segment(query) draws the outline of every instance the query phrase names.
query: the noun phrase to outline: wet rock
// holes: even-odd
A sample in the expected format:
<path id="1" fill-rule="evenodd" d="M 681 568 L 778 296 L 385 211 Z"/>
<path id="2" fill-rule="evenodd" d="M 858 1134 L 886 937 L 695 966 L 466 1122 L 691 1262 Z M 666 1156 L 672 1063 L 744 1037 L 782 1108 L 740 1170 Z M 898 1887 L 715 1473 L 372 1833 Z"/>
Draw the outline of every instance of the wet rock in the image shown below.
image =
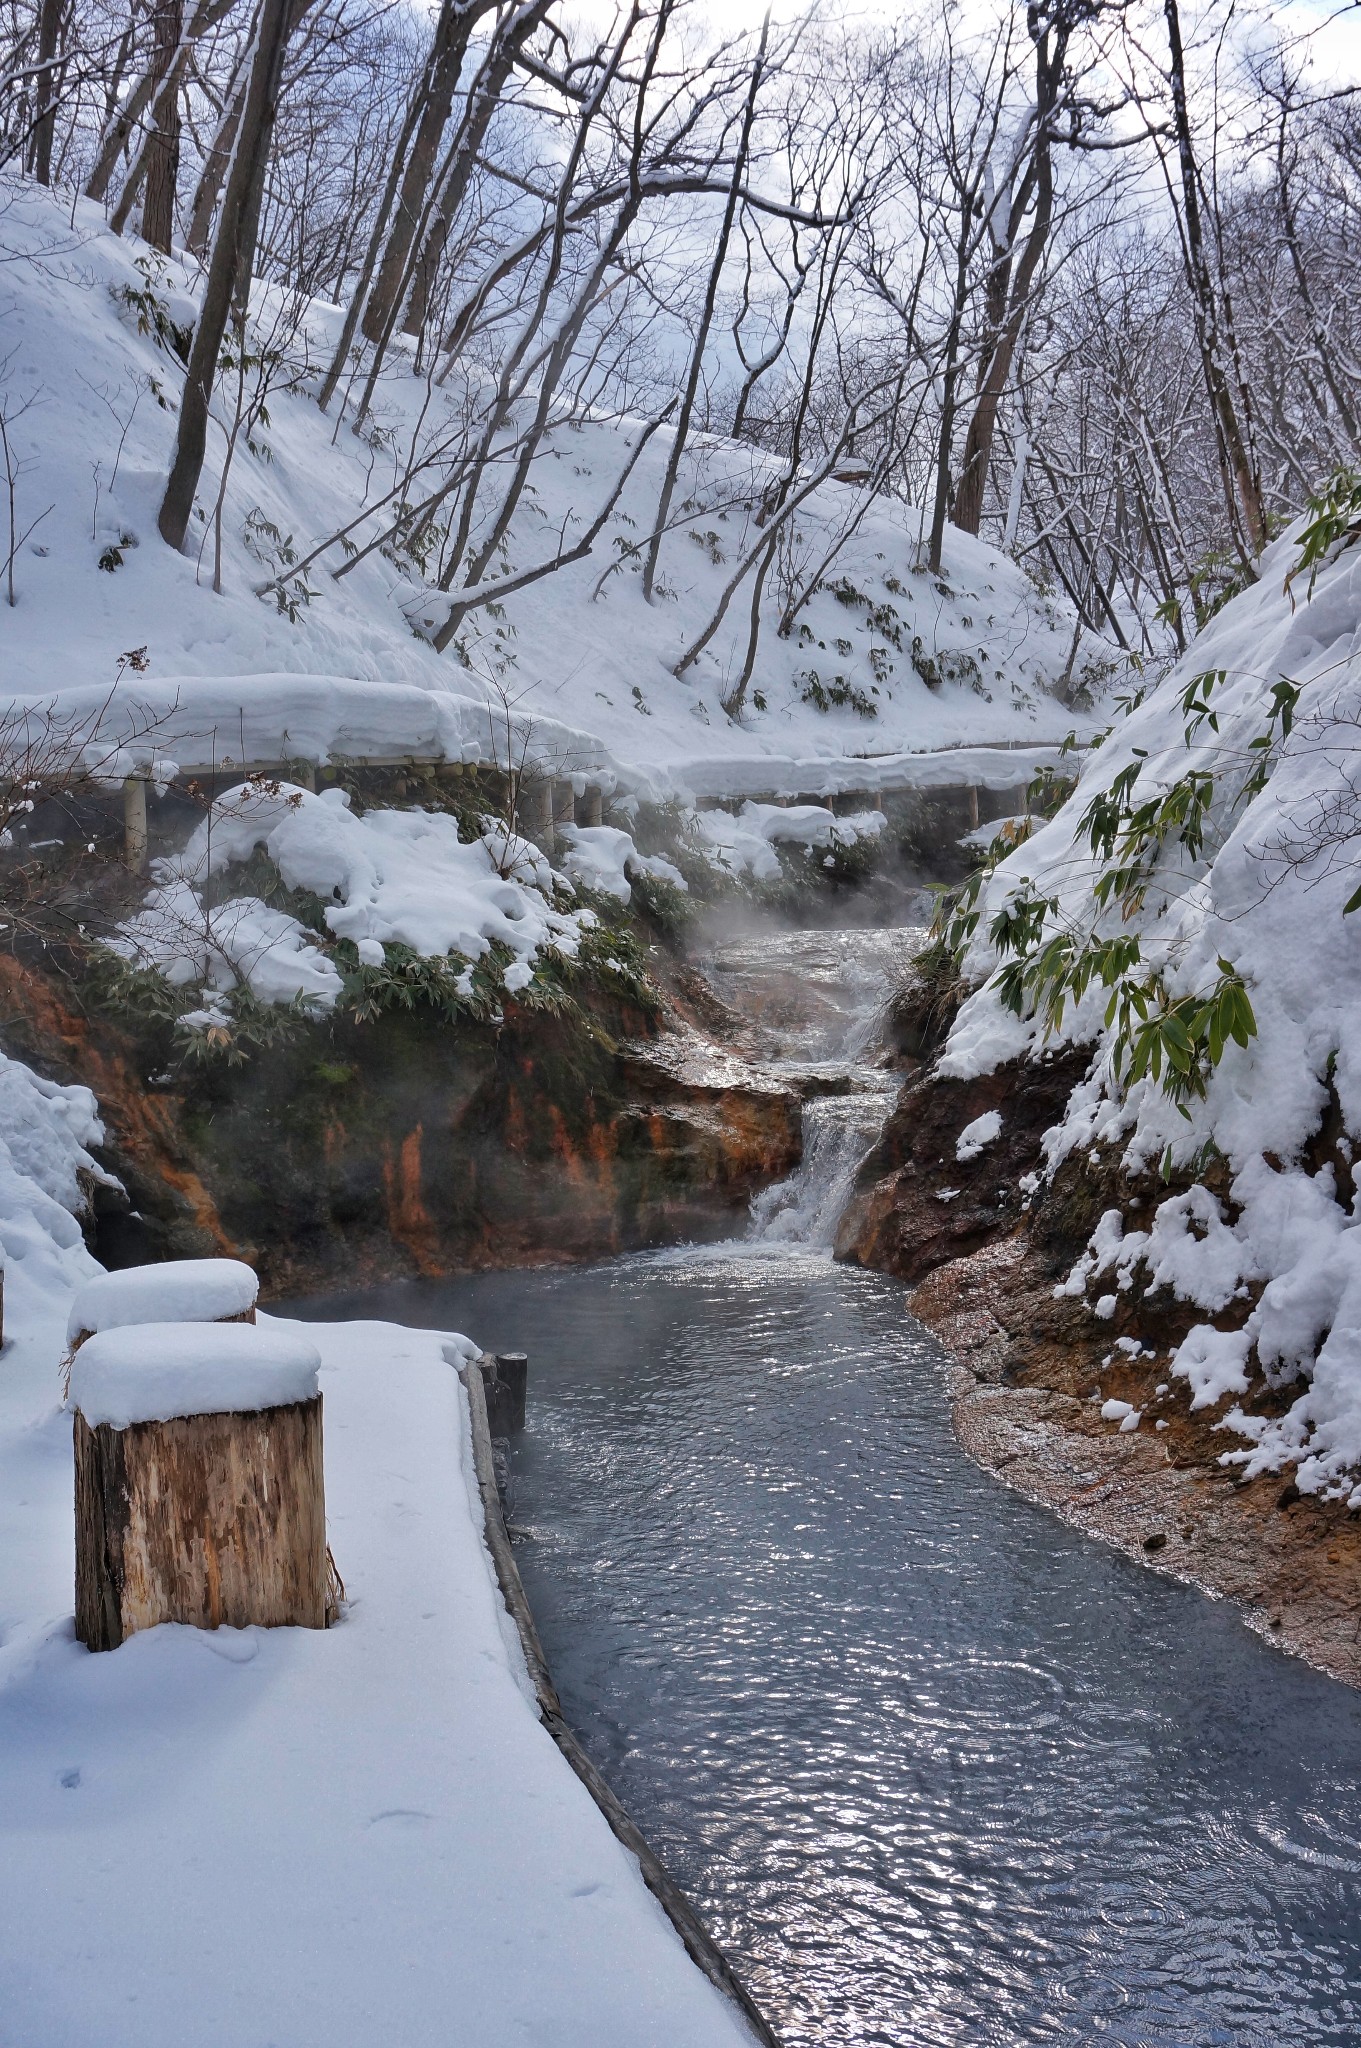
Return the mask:
<path id="1" fill-rule="evenodd" d="M 1017 1228 L 1025 1212 L 1021 1181 L 1042 1163 L 1041 1140 L 1088 1064 L 1088 1054 L 1078 1051 L 1024 1070 L 1018 1064 L 966 1082 L 928 1074 L 908 1082 L 877 1144 L 864 1162 L 837 1234 L 836 1257 L 917 1280 L 941 1264 Z M 990 1111 L 1001 1117 L 1000 1134 L 970 1158 L 958 1158 L 960 1133 Z"/>

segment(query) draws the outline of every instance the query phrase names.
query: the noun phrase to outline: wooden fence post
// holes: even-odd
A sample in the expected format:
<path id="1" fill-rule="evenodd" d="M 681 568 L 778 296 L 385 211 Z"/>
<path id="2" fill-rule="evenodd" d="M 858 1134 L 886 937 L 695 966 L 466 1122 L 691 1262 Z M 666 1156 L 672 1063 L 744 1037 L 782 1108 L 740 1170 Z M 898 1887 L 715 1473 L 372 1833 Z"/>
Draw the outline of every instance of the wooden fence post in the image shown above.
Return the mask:
<path id="1" fill-rule="evenodd" d="M 526 780 L 521 780 L 516 808 L 516 826 L 521 835 L 534 841 L 546 851 L 552 851 L 554 846 L 553 817 L 551 798 L 551 785 L 543 780 Z"/>
<path id="2" fill-rule="evenodd" d="M 148 849 L 147 784 L 145 778 L 135 776 L 124 779 L 123 789 L 125 857 L 127 864 L 135 874 L 146 870 Z"/>
<path id="3" fill-rule="evenodd" d="M 484 1354 L 477 1360 L 483 1383 L 490 1432 L 493 1437 L 503 1437 L 525 1428 L 527 1384 L 527 1355 L 522 1353 Z"/>

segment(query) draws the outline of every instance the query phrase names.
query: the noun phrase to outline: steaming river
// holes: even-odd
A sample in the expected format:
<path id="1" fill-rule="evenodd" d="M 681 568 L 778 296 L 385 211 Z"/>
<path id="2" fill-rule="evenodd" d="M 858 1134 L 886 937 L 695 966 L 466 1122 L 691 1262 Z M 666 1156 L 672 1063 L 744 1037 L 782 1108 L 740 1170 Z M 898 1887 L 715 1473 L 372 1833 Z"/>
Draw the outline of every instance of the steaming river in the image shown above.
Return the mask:
<path id="1" fill-rule="evenodd" d="M 789 2048 L 1010 2048 L 1025 2042 L 1167 2048 L 1301 2048 L 1361 2042 L 1361 1696 L 1266 1647 L 1222 1604 L 1171 1583 L 1071 1531 L 970 1464 L 951 1436 L 939 1346 L 904 1314 L 900 1284 L 829 1261 L 830 1212 L 883 1107 L 869 1066 L 861 1094 L 815 1102 L 806 1169 L 758 1210 L 754 1238 L 716 1248 L 637 1256 L 588 1269 L 405 1283 L 304 1310 L 466 1329 L 488 1348 L 531 1353 L 529 1427 L 510 1457 L 510 1512 L 520 1565 L 566 1712 L 598 1764 L 727 1951 Z M 769 942 L 764 959 L 718 958 L 716 972 L 772 990 L 781 1058 L 817 1062 L 834 1042 L 853 1071 L 870 1037 L 864 1023 L 902 935 L 816 934 Z"/>

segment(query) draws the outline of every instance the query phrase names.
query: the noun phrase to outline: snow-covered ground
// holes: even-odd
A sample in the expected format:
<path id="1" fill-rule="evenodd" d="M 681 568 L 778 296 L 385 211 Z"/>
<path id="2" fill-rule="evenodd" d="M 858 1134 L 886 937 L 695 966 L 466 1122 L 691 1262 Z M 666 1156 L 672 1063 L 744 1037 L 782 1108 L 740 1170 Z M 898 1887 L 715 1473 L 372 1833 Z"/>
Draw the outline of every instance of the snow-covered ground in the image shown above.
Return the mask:
<path id="1" fill-rule="evenodd" d="M 255 591 L 279 566 L 285 541 L 299 559 L 391 486 L 399 449 L 447 433 L 459 394 L 427 385 L 397 352 L 364 436 L 320 413 L 313 396 L 339 322 L 336 310 L 316 305 L 291 348 L 318 365 L 298 389 L 271 396 L 267 419 L 234 454 L 222 516 L 222 594 L 213 594 L 213 507 L 225 435 L 214 427 L 202 487 L 201 554 L 175 555 L 155 532 L 183 367 L 150 330 L 157 315 L 190 321 L 189 275 L 177 263 L 163 272 L 135 238 L 115 239 L 85 202 L 62 206 L 30 187 L 0 184 L 0 361 L 19 480 L 17 602 L 0 627 L 7 690 L 97 704 L 128 649 L 146 647 L 147 673 L 124 675 L 118 699 L 177 702 L 176 743 L 183 758 L 276 758 L 284 737 L 301 752 L 404 752 L 432 737 L 454 758 L 491 758 L 504 731 L 507 698 L 536 756 L 562 773 L 612 773 L 641 793 L 762 794 L 877 786 L 873 760 L 981 741 L 1056 741 L 1075 720 L 1047 691 L 1070 662 L 1071 618 L 989 545 L 949 530 L 942 578 L 917 569 L 919 518 L 892 503 L 874 502 L 787 640 L 776 637 L 779 597 L 772 578 L 757 669 L 740 726 L 719 708 L 746 645 L 746 587 L 710 648 L 679 681 L 670 669 L 704 624 L 751 538 L 767 458 L 722 439 L 701 439 L 682 465 L 681 491 L 693 508 L 663 547 L 660 601 L 645 603 L 635 561 L 601 575 L 649 530 L 666 455 L 666 429 L 649 442 L 591 556 L 466 620 L 465 661 L 420 636 L 444 604 L 400 557 L 374 552 L 337 581 L 345 553 L 337 546 L 306 571 L 307 595 L 285 574 L 295 617 Z M 519 571 L 573 540 L 608 497 L 640 429 L 628 419 L 563 428 L 548 442 L 506 539 L 506 562 Z M 809 576 L 860 499 L 855 485 L 827 482 L 795 523 L 794 563 Z M 281 313 L 265 296 L 259 309 L 262 334 Z M 360 547 L 378 532 L 377 522 L 354 532 Z M 948 779 L 978 779 L 956 764 Z"/>
<path id="2" fill-rule="evenodd" d="M 1039 1046 L 1044 1020 L 1011 1012 L 999 998 L 992 920 L 1023 897 L 1044 904 L 1035 943 L 1138 938 L 1137 981 L 1156 974 L 1168 999 L 1210 998 L 1230 968 L 1242 976 L 1257 1030 L 1240 1045 L 1229 1032 L 1204 1088 L 1178 1105 L 1150 1075 L 1126 1088 L 1114 1070 L 1119 1019 L 1106 1013 L 1113 991 L 1098 979 L 1064 1015 L 1058 1039 L 1093 1046 L 1092 1068 L 1047 1141 L 1051 1167 L 1078 1149 L 1117 1147 L 1128 1166 L 1223 1173 L 1227 1201 L 1200 1183 L 1132 1216 L 1108 1210 L 1067 1286 L 1107 1318 L 1138 1273 L 1205 1311 L 1169 1363 L 1198 1407 L 1262 1387 L 1292 1390 L 1284 1415 L 1265 1415 L 1241 1399 L 1227 1412 L 1225 1458 L 1252 1473 L 1293 1463 L 1300 1488 L 1361 1503 L 1361 1238 L 1351 1165 L 1361 1140 L 1361 916 L 1347 908 L 1361 878 L 1361 547 L 1338 536 L 1313 581 L 1298 565 L 1302 521 L 1265 554 L 1259 581 L 1215 617 L 1174 670 L 1087 760 L 1072 799 L 1051 823 L 1002 861 L 987 886 L 965 972 L 983 986 L 963 1005 L 941 1064 L 947 1073 L 973 1075 Z M 1093 848 L 1097 799 L 1114 806 L 1115 843 L 1105 860 Z M 1127 874 L 1103 910 L 1092 899 L 1099 875 L 1124 863 Z"/>
<path id="3" fill-rule="evenodd" d="M 476 2042 L 487 2048 L 727 2048 L 751 2037 L 699 1970 L 545 1730 L 484 1548 L 463 1390 L 439 1336 L 371 1323 L 309 1328 L 322 1353 L 328 1534 L 349 1594 L 345 1618 L 329 1631 L 151 1629 L 110 1653 L 90 1654 L 73 1639 L 72 1425 L 60 1406 L 60 1367 L 73 1288 L 96 1272 L 68 1207 L 97 1130 L 85 1091 L 50 1092 L 11 1062 L 0 1069 L 0 1239 L 5 1257 L 7 1337 L 0 1368 L 0 2029 L 6 2048 L 244 2048 Z"/>

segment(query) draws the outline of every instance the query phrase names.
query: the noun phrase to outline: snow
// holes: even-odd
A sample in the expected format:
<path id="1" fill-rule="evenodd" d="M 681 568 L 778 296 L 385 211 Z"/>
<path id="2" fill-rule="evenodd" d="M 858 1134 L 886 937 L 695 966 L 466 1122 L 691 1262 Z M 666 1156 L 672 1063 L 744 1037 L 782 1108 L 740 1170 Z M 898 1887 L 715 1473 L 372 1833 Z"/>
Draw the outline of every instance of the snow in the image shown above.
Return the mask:
<path id="1" fill-rule="evenodd" d="M 817 805 L 783 806 L 746 801 L 735 816 L 721 810 L 698 812 L 696 828 L 713 865 L 757 881 L 777 880 L 782 872 L 774 848 L 778 845 L 823 849 L 877 837 L 887 824 L 883 814 L 874 810 L 837 817 L 829 808 Z"/>
<path id="2" fill-rule="evenodd" d="M 919 567 L 920 515 L 831 482 L 809 499 L 790 547 L 799 574 L 863 511 L 833 574 L 782 641 L 772 578 L 754 687 L 740 722 L 720 707 L 745 648 L 742 605 L 682 681 L 672 674 L 752 535 L 770 458 L 705 436 L 681 465 L 696 524 L 667 543 L 658 605 L 645 604 L 627 546 L 650 526 L 669 444 L 654 436 L 592 558 L 468 618 L 460 654 L 438 655 L 426 637 L 437 600 L 402 556 L 376 550 L 338 579 L 338 549 L 315 564 L 290 616 L 267 593 L 266 521 L 303 556 L 392 482 L 390 448 L 447 430 L 462 394 L 427 388 L 396 341 L 369 429 L 357 436 L 317 411 L 312 372 L 272 396 L 261 451 L 239 450 L 224 494 L 221 591 L 214 590 L 210 522 L 223 441 L 215 424 L 189 551 L 172 553 L 155 533 L 182 373 L 118 295 L 147 286 L 135 239 L 111 236 L 98 208 L 4 178 L 0 299 L 20 530 L 41 515 L 40 534 L 17 554 L 0 710 L 57 718 L 71 752 L 101 783 L 269 765 L 285 782 L 219 799 L 183 854 L 159 866 L 121 945 L 204 999 L 182 1022 L 211 1028 L 233 990 L 325 1011 L 340 993 L 339 943 L 376 968 L 394 943 L 470 963 L 497 952 L 507 991 L 524 990 L 547 954 L 571 955 L 590 919 L 528 843 L 491 824 L 466 843 L 442 815 L 369 811 L 291 785 L 286 763 L 521 761 L 624 801 L 815 797 L 964 782 L 1002 790 L 1025 782 L 1076 720 L 1046 693 L 1068 667 L 1072 620 L 986 544 L 951 532 L 940 578 Z M 555 2048 L 720 2048 L 746 2032 L 697 1969 L 538 1721 L 481 1536 L 462 1391 L 437 1338 L 378 1325 L 320 1329 L 330 1533 L 350 1597 L 344 1623 L 328 1632 L 152 1630 L 99 1657 L 73 1642 L 70 1416 L 59 1407 L 59 1366 L 75 1290 L 98 1275 L 78 1227 L 101 1133 L 90 1092 L 47 1084 L 0 1054 L 0 1224 L 7 1334 L 0 1384 L 0 2012 L 14 2042 L 179 2045 L 553 2042 Z M 282 1326 L 177 1323 L 173 1341 L 135 1324 L 104 1328 L 76 1354 L 73 1392 L 96 1412 L 128 1414 L 225 1385 L 213 1360 L 276 1357 Z M 639 425 L 611 417 L 551 435 L 505 541 L 517 569 L 590 517 L 621 468 Z M 756 803 L 708 838 L 721 862 L 770 874 L 780 838 L 822 848 L 882 825 Z M 324 906 L 325 933 L 247 893 L 213 903 L 206 883 L 257 847 Z M 579 881 L 616 894 L 641 873 L 674 877 L 592 829 L 562 836 Z M 189 268 L 142 256 L 180 320 L 191 313 Z M 338 309 L 315 305 L 298 347 L 322 362 L 338 333 Z M 824 712 L 809 695 L 814 675 L 848 693 Z M 152 1368 L 181 1392 L 146 1393 Z"/>
<path id="3" fill-rule="evenodd" d="M 201 1414 L 255 1411 L 310 1400 L 316 1395 L 319 1354 L 305 1336 L 271 1323 L 164 1322 L 117 1326 L 90 1337 L 74 1355 L 68 1399 L 91 1427 L 107 1423 L 120 1430 L 136 1424 Z"/>
<path id="4" fill-rule="evenodd" d="M 98 1275 L 77 1290 L 67 1323 L 67 1342 L 74 1343 L 84 1336 L 128 1324 L 189 1321 L 211 1322 L 244 1315 L 254 1308 L 259 1291 L 256 1273 L 241 1261 L 225 1258 L 205 1258 L 134 1267 Z"/>
<path id="5" fill-rule="evenodd" d="M 993 1110 L 981 1114 L 962 1129 L 956 1142 L 955 1155 L 957 1161 L 963 1163 L 976 1157 L 999 1137 L 1002 1129 L 1002 1118 L 998 1111 Z"/>
<path id="6" fill-rule="evenodd" d="M 557 826 L 557 836 L 567 850 L 561 864 L 564 873 L 572 880 L 609 895 L 626 904 L 632 899 L 631 879 L 644 875 L 659 879 L 684 892 L 689 888 L 679 870 L 662 857 L 641 855 L 628 832 L 609 826 L 589 827 Z"/>
<path id="7" fill-rule="evenodd" d="M 1135 1409 L 1130 1403 L 1114 1398 L 1103 1401 L 1100 1412 L 1103 1419 L 1118 1424 L 1120 1433 L 1134 1433 L 1139 1427 L 1142 1420 L 1142 1411 Z"/>
<path id="8" fill-rule="evenodd" d="M 1021 812 L 1006 817 L 996 818 L 981 824 L 960 837 L 958 845 L 986 853 L 997 839 L 1012 841 L 1027 836 L 1034 821 L 1028 812 Z"/>
<path id="9" fill-rule="evenodd" d="M 1353 768 L 1361 724 L 1361 546 L 1334 548 L 1309 594 L 1303 578 L 1285 587 L 1300 543 L 1298 524 L 1265 553 L 1258 582 L 1223 607 L 1182 658 L 1085 761 L 1075 793 L 1059 814 L 999 865 L 984 889 L 977 935 L 964 967 L 976 990 L 963 1005 L 940 1064 L 945 1074 L 972 1076 L 1039 1049 L 1040 1026 L 1004 1011 L 989 978 L 997 962 L 987 932 L 998 909 L 1020 892 L 1058 899 L 1044 930 L 1133 931 L 1172 996 L 1207 993 L 1226 958 L 1243 974 L 1258 1025 L 1246 1048 L 1231 1042 L 1184 1114 L 1150 1079 L 1123 1091 L 1114 1073 L 1106 991 L 1096 984 L 1063 1021 L 1059 1039 L 1092 1048 L 1092 1064 L 1045 1143 L 1048 1171 L 1073 1153 L 1115 1145 L 1129 1170 L 1223 1160 L 1222 1193 L 1197 1185 L 1162 1200 L 1142 1228 L 1126 1231 L 1120 1211 L 1108 1212 L 1062 1290 L 1078 1296 L 1103 1272 L 1127 1288 L 1136 1273 L 1206 1312 L 1178 1349 L 1171 1369 L 1199 1409 L 1241 1396 L 1221 1421 L 1249 1447 L 1224 1454 L 1250 1474 L 1294 1464 L 1300 1489 L 1361 1502 L 1361 1217 L 1345 1181 L 1361 1132 L 1361 917 L 1343 910 L 1357 883 Z M 1096 915 L 1091 894 L 1098 867 L 1080 820 L 1094 798 L 1135 767 L 1134 801 L 1161 794 L 1192 770 L 1215 778 L 1204 847 L 1198 856 L 1170 837 L 1143 901 L 1124 925 L 1117 904 Z M 1284 1416 L 1252 1413 L 1251 1387 L 1297 1388 Z M 1331 1156 L 1306 1153 L 1331 1106 L 1340 1136 Z M 1280 684 L 1299 692 L 1289 733 L 1272 716 L 1273 692 Z M 1206 675 L 1216 728 L 1187 709 L 1193 683 Z M 1252 1300 L 1239 1329 L 1221 1329 L 1215 1319 Z M 1245 787 L 1250 769 L 1265 765 L 1262 788 Z"/>
<path id="10" fill-rule="evenodd" d="M 17 2047 L 226 2048 L 270 2040 L 294 2048 L 369 2048 L 380 2040 L 433 2048 L 454 2038 L 493 2048 L 736 2048 L 751 2038 L 733 2009 L 694 1966 L 624 1850 L 544 1729 L 483 1540 L 464 1394 L 454 1368 L 477 1351 L 471 1340 L 381 1325 L 181 1324 L 150 1349 L 173 1348 L 180 1384 L 208 1368 L 218 1345 L 322 1362 L 328 1531 L 349 1595 L 343 1621 L 329 1631 L 156 1627 L 101 1655 L 74 1641 L 71 1417 L 60 1407 L 59 1368 L 77 1288 L 104 1286 L 75 1219 L 100 1132 L 92 1096 L 44 1083 L 8 1059 L 0 1065 L 0 1238 L 6 1262 L 6 1338 L 0 1388 L 0 2032 Z M 101 1356 L 146 1362 L 148 1331 L 127 1325 L 90 1338 L 75 1357 L 76 1391 Z"/>
<path id="11" fill-rule="evenodd" d="M 741 722 L 728 719 L 720 703 L 745 652 L 747 603 L 736 604 L 706 653 L 678 680 L 671 669 L 704 624 L 752 535 L 772 458 L 717 436 L 699 437 L 683 458 L 679 486 L 695 512 L 663 549 L 660 602 L 646 604 L 630 547 L 649 529 L 670 447 L 666 428 L 650 440 L 592 556 L 467 618 L 458 653 L 438 654 L 424 635 L 444 604 L 400 553 L 376 550 L 336 581 L 339 547 L 313 565 L 292 619 L 255 591 L 279 568 L 259 539 L 263 517 L 303 556 L 393 483 L 391 450 L 446 434 L 463 398 L 455 380 L 430 392 L 399 339 L 391 347 L 372 422 L 357 436 L 316 409 L 314 373 L 269 398 L 270 425 L 234 458 L 224 504 L 222 592 L 213 592 L 210 525 L 195 519 L 185 556 L 164 548 L 155 531 L 182 370 L 115 295 L 147 287 L 135 239 L 111 236 L 98 209 L 7 180 L 0 192 L 7 255 L 1 290 L 10 390 L 36 401 L 13 426 L 23 520 L 49 505 L 37 544 L 16 561 L 17 606 L 6 622 L 6 687 L 26 699 L 95 717 L 128 650 L 146 647 L 147 672 L 124 672 L 113 699 L 128 765 L 418 757 L 465 761 L 522 753 L 548 771 L 655 796 L 829 795 L 926 781 L 1020 785 L 1072 725 L 1089 726 L 1047 694 L 1068 664 L 1072 619 L 986 543 L 949 530 L 942 576 L 918 568 L 922 520 L 916 512 L 829 481 L 809 498 L 796 525 L 791 567 L 809 574 L 845 525 L 864 517 L 786 640 L 775 632 L 782 599 L 771 583 L 755 678 Z M 590 520 L 634 446 L 638 422 L 605 417 L 551 433 L 505 540 L 510 567 L 524 569 Z M 293 347 L 322 363 L 339 332 L 337 309 L 317 304 Z M 839 678 L 877 713 L 865 718 L 847 702 L 820 712 L 809 696 L 813 678 L 834 689 Z M 169 263 L 159 290 L 189 308 L 190 271 Z M 223 436 L 213 427 L 202 492 L 211 506 Z M 265 288 L 257 311 L 272 321 L 285 311 Z M 1015 755 L 978 751 L 995 742 L 1018 742 Z M 98 567 L 113 540 L 122 566 Z"/>
<path id="12" fill-rule="evenodd" d="M 263 847 L 287 886 L 309 891 L 323 899 L 325 922 L 333 938 L 355 941 L 362 960 L 379 965 L 384 942 L 401 942 L 419 953 L 481 960 L 496 943 L 513 955 L 504 983 L 511 991 L 528 986 L 536 960 L 547 951 L 573 959 L 593 912 L 556 908 L 554 875 L 535 846 L 491 823 L 480 838 L 463 843 L 451 815 L 418 810 L 351 812 L 346 792 L 333 788 L 318 794 L 282 782 L 247 782 L 216 801 L 181 853 L 155 864 L 156 885 L 139 913 L 122 927 L 114 948 L 141 966 L 157 966 L 172 982 L 228 991 L 245 981 L 264 1002 L 301 1001 L 318 1010 L 332 1007 L 343 986 L 340 974 L 310 932 L 293 916 L 243 896 L 205 910 L 203 892 L 207 880 Z"/>

